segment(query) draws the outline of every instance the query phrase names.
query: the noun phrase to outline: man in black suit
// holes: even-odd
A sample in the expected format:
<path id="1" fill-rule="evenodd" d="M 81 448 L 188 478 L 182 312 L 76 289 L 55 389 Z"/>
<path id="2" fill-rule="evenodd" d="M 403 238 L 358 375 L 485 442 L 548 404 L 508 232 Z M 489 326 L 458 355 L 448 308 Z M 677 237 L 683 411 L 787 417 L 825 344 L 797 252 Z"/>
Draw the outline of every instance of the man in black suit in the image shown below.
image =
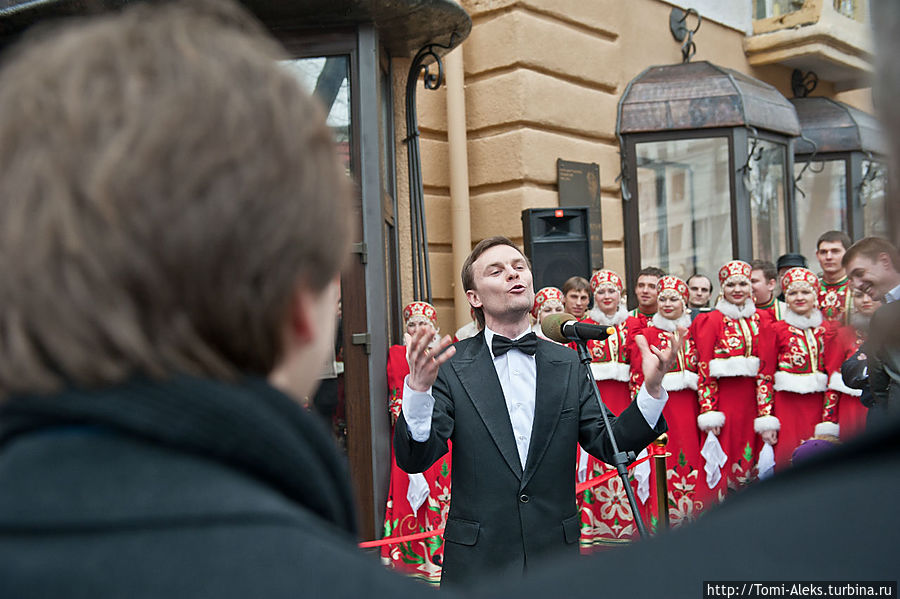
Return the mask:
<path id="1" fill-rule="evenodd" d="M 486 325 L 480 334 L 448 348 L 449 338 L 444 339 L 435 355 L 429 351 L 423 334 L 412 337 L 409 346 L 410 373 L 404 391 L 403 413 L 395 426 L 394 445 L 397 464 L 408 472 L 422 472 L 447 451 L 448 440 L 453 442 L 453 486 L 450 512 L 444 536 L 443 584 L 470 584 L 486 574 L 508 568 L 520 574 L 545 555 L 567 551 L 577 555 L 581 520 L 574 500 L 576 444 L 605 461 L 613 459 L 610 441 L 590 380 L 575 353 L 567 347 L 540 339 L 530 332 L 529 314 L 534 295 L 529 262 L 509 239 L 497 236 L 478 243 L 463 266 L 462 282 L 477 319 Z M 635 402 L 611 422 L 621 451 L 639 451 L 666 429 L 661 412 L 667 398 L 659 383 L 675 356 L 672 351 L 650 350 L 640 337 L 646 383 Z"/>

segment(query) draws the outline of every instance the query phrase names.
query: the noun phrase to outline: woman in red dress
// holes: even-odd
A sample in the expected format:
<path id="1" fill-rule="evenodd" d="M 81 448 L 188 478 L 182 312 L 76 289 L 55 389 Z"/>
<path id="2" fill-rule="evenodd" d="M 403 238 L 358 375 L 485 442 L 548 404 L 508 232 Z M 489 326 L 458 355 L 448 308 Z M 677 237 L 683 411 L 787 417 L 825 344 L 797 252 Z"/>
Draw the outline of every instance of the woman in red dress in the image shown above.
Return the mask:
<path id="1" fill-rule="evenodd" d="M 614 271 L 600 269 L 591 278 L 591 287 L 594 297 L 594 306 L 582 322 L 615 328 L 615 334 L 602 341 L 589 340 L 586 344 L 592 360 L 590 368 L 603 401 L 609 410 L 615 414 L 621 413 L 632 401 L 632 391 L 630 387 L 629 344 L 629 326 L 637 327 L 637 319 L 629 317 L 623 302 L 623 281 Z M 616 475 L 603 483 L 584 491 L 580 499 L 582 520 L 580 540 L 582 551 L 586 553 L 598 548 L 618 545 L 637 537 L 638 531 L 621 479 Z M 633 471 L 638 479 L 645 482 L 641 485 L 636 481 L 631 481 L 643 516 L 649 508 L 649 466 L 646 462 Z M 587 478 L 594 478 L 615 469 L 589 455 L 587 459 Z"/>
<path id="2" fill-rule="evenodd" d="M 724 265 L 718 273 L 722 294 L 713 311 L 698 314 L 691 326 L 691 334 L 697 347 L 699 413 L 697 420 L 701 433 L 701 454 L 704 459 L 704 473 L 701 482 L 721 501 L 729 488 L 735 490 L 755 479 L 753 469 L 760 444 L 754 431 L 754 420 L 757 416 L 770 413 L 772 407 L 765 402 L 758 404 L 758 398 L 771 395 L 772 374 L 760 367 L 761 327 L 771 322 L 769 314 L 756 308 L 752 297 L 750 283 L 751 265 L 736 259 Z"/>
<path id="3" fill-rule="evenodd" d="M 384 537 L 401 536 L 443 528 L 450 508 L 450 451 L 422 474 L 407 474 L 396 465 L 392 450 L 390 482 L 384 525 Z M 439 584 L 443 552 L 443 540 L 440 535 L 423 539 L 387 545 L 382 548 L 382 561 L 400 572 L 433 584 Z M 388 402 L 391 418 L 392 428 L 401 411 L 402 395 L 405 377 L 409 374 L 405 345 L 395 345 L 390 348 L 387 362 Z M 439 340 L 435 308 L 426 302 L 412 302 L 404 308 L 403 315 L 406 325 L 406 336 L 411 335 L 419 326 L 433 330 L 435 342 Z"/>
<path id="4" fill-rule="evenodd" d="M 564 312 L 564 297 L 561 290 L 555 287 L 549 286 L 541 289 L 536 293 L 531 314 L 536 319 L 532 329 L 538 336 L 547 339 L 540 327 L 544 317 L 551 314 Z"/>
<path id="5" fill-rule="evenodd" d="M 670 522 L 675 526 L 694 520 L 709 502 L 711 493 L 706 485 L 696 423 L 699 410 L 697 391 L 698 376 L 697 371 L 698 360 L 695 344 L 688 329 L 691 323 L 690 314 L 686 308 L 689 296 L 687 284 L 678 277 L 666 275 L 657 282 L 658 298 L 658 311 L 651 318 L 647 327 L 640 332 L 651 346 L 666 349 L 678 329 L 686 330 L 676 361 L 669 372 L 664 375 L 662 385 L 669 395 L 663 414 L 668 425 L 668 442 L 665 450 L 672 455 L 667 458 L 668 508 Z M 629 345 L 633 386 L 639 388 L 643 381 L 641 358 L 636 342 Z M 654 487 L 650 503 L 655 509 L 658 504 Z"/>
<path id="6" fill-rule="evenodd" d="M 839 435 L 835 409 L 838 393 L 828 388 L 828 374 L 826 370 L 826 346 L 833 347 L 832 341 L 840 325 L 833 321 L 825 321 L 818 307 L 819 279 L 813 272 L 804 268 L 794 267 L 782 274 L 781 285 L 785 295 L 786 306 L 781 319 L 770 325 L 774 334 L 771 338 L 774 354 L 774 393 L 771 412 L 756 419 L 755 428 L 767 445 L 774 448 L 775 470 L 782 470 L 790 465 L 791 455 L 801 442 L 817 434 Z M 770 464 L 762 453 L 759 467 L 760 477 L 767 472 Z M 773 361 L 770 357 L 765 363 L 770 368 Z"/>

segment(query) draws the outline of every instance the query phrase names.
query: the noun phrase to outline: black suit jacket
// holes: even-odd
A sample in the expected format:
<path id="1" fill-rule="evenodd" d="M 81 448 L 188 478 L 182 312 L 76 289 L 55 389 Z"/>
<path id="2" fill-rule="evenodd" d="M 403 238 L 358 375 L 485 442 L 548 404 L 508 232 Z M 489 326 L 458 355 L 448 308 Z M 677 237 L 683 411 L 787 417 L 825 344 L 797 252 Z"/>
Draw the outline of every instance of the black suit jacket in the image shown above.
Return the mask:
<path id="1" fill-rule="evenodd" d="M 900 302 L 893 302 L 882 305 L 875 313 L 870 323 L 869 336 L 861 349 L 867 354 L 869 386 L 874 397 L 874 409 L 879 420 L 889 417 L 900 417 L 900 331 Z M 872 419 L 867 419 L 867 426 L 872 424 Z"/>
<path id="2" fill-rule="evenodd" d="M 610 441 L 587 372 L 571 349 L 539 338 L 536 356 L 537 380 L 535 415 L 526 466 L 522 469 L 506 404 L 483 332 L 456 344 L 457 354 L 442 366 L 432 390 L 435 401 L 430 437 L 424 442 L 413 442 L 402 414 L 395 427 L 394 445 L 397 464 L 407 472 L 422 472 L 446 452 L 448 439 L 453 441 L 452 497 L 445 536 L 442 584 L 467 584 L 507 566 L 519 573 L 545 554 L 568 550 L 577 555 L 581 521 L 575 502 L 576 443 L 605 462 L 613 459 Z M 666 429 L 662 416 L 655 429 L 650 428 L 634 403 L 617 418 L 610 417 L 620 450 L 638 452 Z"/>

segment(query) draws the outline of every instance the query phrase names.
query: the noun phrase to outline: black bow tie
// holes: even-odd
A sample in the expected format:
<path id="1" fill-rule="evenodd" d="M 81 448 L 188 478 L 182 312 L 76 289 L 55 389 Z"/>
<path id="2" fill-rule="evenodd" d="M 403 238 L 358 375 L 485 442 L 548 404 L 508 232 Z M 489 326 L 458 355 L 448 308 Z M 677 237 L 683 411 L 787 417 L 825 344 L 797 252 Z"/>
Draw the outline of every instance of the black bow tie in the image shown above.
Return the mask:
<path id="1" fill-rule="evenodd" d="M 500 335 L 493 336 L 491 349 L 494 357 L 500 356 L 512 349 L 516 349 L 529 355 L 535 355 L 537 347 L 537 335 L 533 332 L 531 332 L 514 341 Z"/>

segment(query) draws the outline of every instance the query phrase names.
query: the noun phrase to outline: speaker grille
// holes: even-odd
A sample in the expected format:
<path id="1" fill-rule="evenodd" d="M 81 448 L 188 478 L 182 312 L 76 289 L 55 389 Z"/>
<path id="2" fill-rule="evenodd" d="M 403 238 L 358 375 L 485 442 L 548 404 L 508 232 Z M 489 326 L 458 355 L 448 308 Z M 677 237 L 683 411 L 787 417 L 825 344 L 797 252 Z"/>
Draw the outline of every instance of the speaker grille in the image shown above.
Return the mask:
<path id="1" fill-rule="evenodd" d="M 525 252 L 532 264 L 535 291 L 546 286 L 562 287 L 563 283 L 572 276 L 581 276 L 589 279 L 591 274 L 588 212 L 588 208 L 584 207 L 572 208 L 568 207 L 563 209 L 526 209 L 522 213 Z"/>

